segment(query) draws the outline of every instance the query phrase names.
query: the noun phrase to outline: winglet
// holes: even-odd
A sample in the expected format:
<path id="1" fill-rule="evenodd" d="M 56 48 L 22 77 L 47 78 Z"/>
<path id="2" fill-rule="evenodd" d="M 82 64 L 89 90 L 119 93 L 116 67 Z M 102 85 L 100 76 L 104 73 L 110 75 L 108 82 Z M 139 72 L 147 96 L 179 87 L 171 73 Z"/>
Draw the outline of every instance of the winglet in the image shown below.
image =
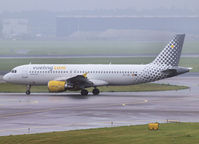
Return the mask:
<path id="1" fill-rule="evenodd" d="M 187 69 L 191 70 L 194 69 L 190 67 Z"/>
<path id="2" fill-rule="evenodd" d="M 86 78 L 88 73 L 89 72 L 87 72 L 82 75 Z"/>

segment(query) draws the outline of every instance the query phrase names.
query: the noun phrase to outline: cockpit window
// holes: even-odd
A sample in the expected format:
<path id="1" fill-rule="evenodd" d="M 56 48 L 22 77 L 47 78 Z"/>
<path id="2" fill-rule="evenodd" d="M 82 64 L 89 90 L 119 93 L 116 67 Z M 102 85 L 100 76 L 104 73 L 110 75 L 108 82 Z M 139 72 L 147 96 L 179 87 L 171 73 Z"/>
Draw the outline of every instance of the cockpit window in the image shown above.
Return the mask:
<path id="1" fill-rule="evenodd" d="M 17 70 L 12 70 L 11 73 L 17 73 Z"/>

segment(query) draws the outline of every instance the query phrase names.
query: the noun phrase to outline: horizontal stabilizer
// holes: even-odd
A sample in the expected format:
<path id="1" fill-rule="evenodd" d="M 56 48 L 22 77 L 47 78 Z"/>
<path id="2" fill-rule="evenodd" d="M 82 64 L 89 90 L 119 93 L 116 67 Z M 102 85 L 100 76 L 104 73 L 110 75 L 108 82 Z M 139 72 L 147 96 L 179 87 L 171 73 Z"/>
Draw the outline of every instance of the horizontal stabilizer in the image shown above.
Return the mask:
<path id="1" fill-rule="evenodd" d="M 176 67 L 168 69 L 161 71 L 166 74 L 170 77 L 185 73 L 190 71 L 190 69 L 189 68 L 179 67 Z"/>

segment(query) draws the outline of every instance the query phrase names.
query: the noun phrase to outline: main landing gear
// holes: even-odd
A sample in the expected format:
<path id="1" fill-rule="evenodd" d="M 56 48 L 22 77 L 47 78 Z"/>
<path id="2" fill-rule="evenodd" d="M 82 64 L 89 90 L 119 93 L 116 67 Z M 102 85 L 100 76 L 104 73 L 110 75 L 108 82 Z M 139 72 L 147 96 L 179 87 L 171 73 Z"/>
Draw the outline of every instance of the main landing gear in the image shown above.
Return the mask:
<path id="1" fill-rule="evenodd" d="M 81 90 L 81 95 L 83 96 L 87 96 L 88 94 L 88 90 L 84 89 Z"/>
<path id="2" fill-rule="evenodd" d="M 100 91 L 98 90 L 100 89 L 94 88 L 92 92 L 94 96 L 95 95 L 99 95 Z M 81 95 L 83 96 L 87 96 L 88 94 L 88 90 L 84 89 L 81 90 Z"/>
<path id="3" fill-rule="evenodd" d="M 95 95 L 99 95 L 100 91 L 98 90 L 100 89 L 94 88 L 92 92 L 94 96 Z"/>
<path id="4" fill-rule="evenodd" d="M 26 95 L 30 95 L 31 93 L 30 88 L 31 90 L 31 85 L 27 85 L 26 94 Z"/>

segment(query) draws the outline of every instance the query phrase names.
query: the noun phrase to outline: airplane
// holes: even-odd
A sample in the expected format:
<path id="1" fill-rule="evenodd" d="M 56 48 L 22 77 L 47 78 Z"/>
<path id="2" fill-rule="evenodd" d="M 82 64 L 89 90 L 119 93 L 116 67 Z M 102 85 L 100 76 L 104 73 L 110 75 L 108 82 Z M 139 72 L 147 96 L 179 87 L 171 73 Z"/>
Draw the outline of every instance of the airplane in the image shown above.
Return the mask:
<path id="1" fill-rule="evenodd" d="M 54 93 L 62 92 L 67 91 L 76 91 L 80 90 L 82 96 L 87 96 L 89 91 L 85 88 L 93 87 L 92 95 L 99 95 L 100 91 L 97 87 L 104 86 L 111 86 L 132 85 L 150 82 L 172 77 L 189 72 L 191 68 L 187 68 L 178 66 L 180 58 L 185 36 L 185 34 L 176 34 L 173 38 L 160 53 L 151 63 L 139 65 L 128 64 L 31 64 L 19 66 L 14 68 L 10 72 L 3 76 L 3 78 L 6 82 L 25 85 L 27 86 L 26 93 L 28 95 L 30 95 L 31 91 L 30 92 L 31 86 L 44 85 L 48 87 L 49 92 Z"/>

